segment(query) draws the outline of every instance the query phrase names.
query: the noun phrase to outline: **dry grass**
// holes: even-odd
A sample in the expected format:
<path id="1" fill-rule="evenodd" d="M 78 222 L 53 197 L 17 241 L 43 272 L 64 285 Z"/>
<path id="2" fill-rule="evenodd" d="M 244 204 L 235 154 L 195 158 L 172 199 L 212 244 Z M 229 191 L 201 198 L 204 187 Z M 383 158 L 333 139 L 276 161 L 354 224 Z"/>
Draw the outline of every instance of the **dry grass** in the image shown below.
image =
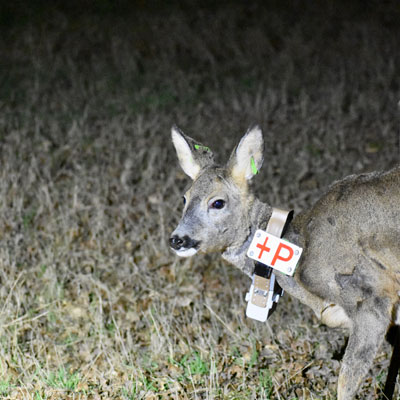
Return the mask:
<path id="1" fill-rule="evenodd" d="M 286 295 L 270 322 L 264 325 L 244 318 L 248 279 L 216 257 L 202 256 L 187 260 L 175 259 L 166 242 L 181 213 L 181 194 L 188 181 L 178 167 L 169 137 L 169 128 L 174 122 L 218 153 L 223 160 L 250 123 L 261 123 L 268 145 L 263 173 L 256 177 L 258 192 L 265 201 L 302 209 L 315 200 L 331 181 L 350 173 L 390 167 L 399 161 L 398 111 L 400 66 L 399 30 L 395 22 L 400 13 L 397 3 L 337 6 L 333 1 L 316 6 L 300 2 L 241 5 L 235 2 L 191 8 L 174 4 L 156 9 L 139 2 L 133 7 L 121 2 L 121 9 L 103 1 L 69 9 L 60 6 L 47 9 L 39 2 L 35 9 L 8 9 L 1 20 L 0 59 L 0 396 L 9 399 L 334 399 L 339 363 L 336 359 L 344 343 L 343 333 L 320 326 L 310 311 Z M 374 398 L 385 379 L 391 347 L 383 346 L 359 398 Z"/>

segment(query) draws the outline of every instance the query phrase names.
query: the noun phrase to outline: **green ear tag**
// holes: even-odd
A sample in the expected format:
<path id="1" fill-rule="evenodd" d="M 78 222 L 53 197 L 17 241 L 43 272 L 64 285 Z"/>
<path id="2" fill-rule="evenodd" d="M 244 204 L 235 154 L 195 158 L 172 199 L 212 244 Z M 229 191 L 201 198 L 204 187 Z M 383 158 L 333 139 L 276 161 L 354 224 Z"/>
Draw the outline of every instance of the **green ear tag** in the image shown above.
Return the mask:
<path id="1" fill-rule="evenodd" d="M 256 175 L 258 173 L 258 169 L 257 168 L 253 157 L 251 157 L 251 169 L 253 174 Z"/>
<path id="2" fill-rule="evenodd" d="M 210 152 L 208 151 L 210 151 L 209 147 L 205 146 L 200 146 L 202 145 L 195 144 L 194 146 L 196 150 L 198 150 L 202 149 L 204 151 Z"/>

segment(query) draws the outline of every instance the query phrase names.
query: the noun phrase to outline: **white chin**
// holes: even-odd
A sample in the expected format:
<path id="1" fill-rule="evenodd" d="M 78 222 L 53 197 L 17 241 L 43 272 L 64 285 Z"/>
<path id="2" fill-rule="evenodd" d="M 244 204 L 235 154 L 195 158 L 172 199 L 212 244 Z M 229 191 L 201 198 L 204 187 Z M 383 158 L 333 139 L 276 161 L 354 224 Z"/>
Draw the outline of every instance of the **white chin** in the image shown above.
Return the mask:
<path id="1" fill-rule="evenodd" d="M 181 257 L 190 257 L 197 253 L 198 250 L 194 248 L 188 248 L 190 249 L 175 250 L 176 254 Z"/>

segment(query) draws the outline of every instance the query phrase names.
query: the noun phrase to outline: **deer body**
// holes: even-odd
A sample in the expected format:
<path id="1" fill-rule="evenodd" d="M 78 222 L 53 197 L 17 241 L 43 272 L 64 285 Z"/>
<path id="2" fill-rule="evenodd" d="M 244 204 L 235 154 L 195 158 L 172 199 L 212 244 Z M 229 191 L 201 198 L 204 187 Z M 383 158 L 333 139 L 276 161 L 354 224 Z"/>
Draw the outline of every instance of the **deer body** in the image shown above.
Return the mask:
<path id="1" fill-rule="evenodd" d="M 295 217 L 285 234 L 286 239 L 303 248 L 303 253 L 293 278 L 276 271 L 277 280 L 282 288 L 311 308 L 327 326 L 348 328 L 350 337 L 341 368 L 338 385 L 338 399 L 343 400 L 353 398 L 370 366 L 389 326 L 399 322 L 398 311 L 400 288 L 400 167 L 384 173 L 374 173 L 348 177 L 332 185 L 313 207 Z M 193 180 L 193 185 L 186 194 L 186 204 L 183 217 L 170 240 L 171 247 L 181 256 L 190 256 L 198 252 L 220 251 L 223 258 L 251 276 L 254 268 L 253 261 L 245 255 L 257 228 L 265 229 L 272 212 L 272 208 L 256 199 L 249 190 L 248 182 L 262 165 L 263 140 L 260 129 L 255 127 L 244 136 L 225 167 L 219 167 L 214 164 L 212 154 L 208 148 L 198 144 L 173 127 L 172 136 L 182 168 Z"/>

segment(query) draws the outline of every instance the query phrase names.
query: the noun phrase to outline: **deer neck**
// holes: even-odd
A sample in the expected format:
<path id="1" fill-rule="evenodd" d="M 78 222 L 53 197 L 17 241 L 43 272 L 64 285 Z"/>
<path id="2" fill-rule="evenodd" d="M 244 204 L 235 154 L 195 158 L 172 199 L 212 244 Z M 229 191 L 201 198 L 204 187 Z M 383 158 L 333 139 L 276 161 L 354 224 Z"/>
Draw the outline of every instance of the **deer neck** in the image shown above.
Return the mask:
<path id="1" fill-rule="evenodd" d="M 257 229 L 265 229 L 272 212 L 272 207 L 268 206 L 257 199 L 254 199 L 249 209 L 247 221 L 247 225 L 243 226 L 241 243 L 228 247 L 222 254 L 223 259 L 237 267 L 250 277 L 252 276 L 254 268 L 254 261 L 247 257 L 247 251 L 253 238 L 254 234 Z"/>

